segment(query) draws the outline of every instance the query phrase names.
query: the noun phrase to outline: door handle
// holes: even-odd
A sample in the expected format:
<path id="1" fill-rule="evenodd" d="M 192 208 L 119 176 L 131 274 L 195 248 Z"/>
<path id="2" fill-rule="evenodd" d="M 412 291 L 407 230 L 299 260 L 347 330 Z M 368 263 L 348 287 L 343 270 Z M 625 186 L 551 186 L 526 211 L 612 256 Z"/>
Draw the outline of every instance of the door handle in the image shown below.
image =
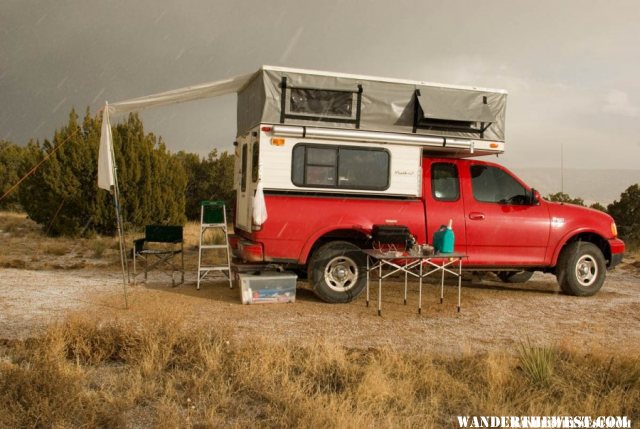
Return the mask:
<path id="1" fill-rule="evenodd" d="M 469 214 L 469 218 L 472 220 L 484 220 L 485 218 L 485 217 L 484 213 L 476 212 L 472 212 L 470 213 Z"/>

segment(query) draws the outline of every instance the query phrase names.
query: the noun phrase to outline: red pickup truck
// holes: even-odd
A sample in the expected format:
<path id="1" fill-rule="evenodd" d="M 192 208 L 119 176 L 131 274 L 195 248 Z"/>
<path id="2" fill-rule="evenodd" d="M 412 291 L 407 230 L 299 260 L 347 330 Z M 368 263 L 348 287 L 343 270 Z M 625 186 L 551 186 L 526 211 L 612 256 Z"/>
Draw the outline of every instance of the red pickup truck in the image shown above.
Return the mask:
<path id="1" fill-rule="evenodd" d="M 434 231 L 452 219 L 455 236 L 455 250 L 469 255 L 463 268 L 475 271 L 494 271 L 504 282 L 525 282 L 535 270 L 555 274 L 563 293 L 580 296 L 593 295 L 603 286 L 607 269 L 612 268 L 621 261 L 625 245 L 617 236 L 616 225 L 611 217 L 599 211 L 573 205 L 546 201 L 503 166 L 478 160 L 422 156 L 422 196 L 414 198 L 374 197 L 358 195 L 298 194 L 290 192 L 264 192 L 268 218 L 261 227 L 249 232 L 237 228 L 236 254 L 242 259 L 251 262 L 271 262 L 306 270 L 316 295 L 328 302 L 349 302 L 361 292 L 365 285 L 365 256 L 359 249 L 371 247 L 371 232 L 374 225 L 402 225 L 408 227 L 419 243 L 431 242 Z"/>
<path id="2" fill-rule="evenodd" d="M 237 193 L 234 229 L 238 238 L 231 242 L 237 256 L 244 261 L 280 265 L 306 272 L 317 295 L 328 302 L 349 302 L 365 287 L 365 250 L 373 245 L 374 226 L 395 226 L 413 235 L 418 244 L 432 243 L 433 232 L 451 219 L 455 236 L 455 251 L 468 255 L 463 267 L 476 271 L 494 271 L 506 282 L 526 281 L 534 270 L 555 273 L 563 292 L 576 295 L 592 295 L 602 287 L 607 269 L 616 265 L 622 258 L 624 243 L 618 239 L 614 220 L 604 213 L 576 206 L 548 202 L 503 167 L 478 160 L 482 156 L 498 155 L 505 151 L 507 91 L 503 90 L 349 74 L 264 66 L 251 76 L 242 78 L 238 92 L 236 156 L 234 188 Z"/>

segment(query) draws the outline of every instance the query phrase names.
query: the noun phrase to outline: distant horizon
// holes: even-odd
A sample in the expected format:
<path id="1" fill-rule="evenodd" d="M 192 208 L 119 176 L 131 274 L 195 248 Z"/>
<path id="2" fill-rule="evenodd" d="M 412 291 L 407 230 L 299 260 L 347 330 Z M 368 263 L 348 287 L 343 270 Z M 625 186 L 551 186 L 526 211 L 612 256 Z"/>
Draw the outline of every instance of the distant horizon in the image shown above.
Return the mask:
<path id="1" fill-rule="evenodd" d="M 590 169 L 564 168 L 564 189 L 561 190 L 561 181 L 560 168 L 552 168 L 520 167 L 506 166 L 530 186 L 539 190 L 543 196 L 559 192 L 563 192 L 574 198 L 582 198 L 587 205 L 597 202 L 606 206 L 614 201 L 619 199 L 621 194 L 630 186 L 640 183 L 640 169 Z"/>

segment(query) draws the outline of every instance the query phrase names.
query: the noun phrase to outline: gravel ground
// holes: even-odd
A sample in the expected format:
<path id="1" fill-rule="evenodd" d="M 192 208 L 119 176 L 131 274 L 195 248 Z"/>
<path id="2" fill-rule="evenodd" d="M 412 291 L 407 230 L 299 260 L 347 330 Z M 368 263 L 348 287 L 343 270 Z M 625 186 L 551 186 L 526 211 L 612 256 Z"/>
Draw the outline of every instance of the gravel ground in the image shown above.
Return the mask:
<path id="1" fill-rule="evenodd" d="M 239 339 L 260 336 L 276 342 L 305 343 L 323 341 L 361 348 L 379 347 L 444 354 L 473 353 L 490 350 L 513 351 L 524 342 L 540 345 L 556 345 L 583 349 L 617 351 L 623 353 L 637 352 L 640 348 L 640 261 L 626 260 L 619 268 L 609 273 L 604 287 L 595 297 L 583 298 L 560 295 L 554 276 L 537 274 L 524 285 L 506 285 L 497 281 L 484 280 L 481 284 L 464 282 L 462 292 L 462 312 L 456 313 L 456 288 L 452 280 L 446 287 L 444 304 L 439 304 L 439 284 L 427 284 L 424 290 L 422 315 L 417 314 L 417 282 L 410 283 L 408 306 L 402 303 L 402 283 L 397 281 L 385 283 L 383 293 L 383 316 L 378 318 L 376 311 L 377 289 L 372 291 L 372 307 L 366 308 L 364 294 L 350 304 L 336 305 L 326 304 L 315 298 L 305 282 L 299 282 L 296 302 L 291 304 L 241 305 L 238 289 L 229 289 L 226 282 L 204 282 L 200 291 L 195 290 L 195 275 L 188 276 L 184 285 L 172 289 L 167 277 L 152 275 L 148 283 L 128 287 L 129 309 L 124 308 L 121 275 L 116 268 L 69 270 L 36 270 L 0 268 L 0 338 L 10 339 L 37 336 L 50 324 L 75 314 L 104 319 L 127 319 L 138 320 L 157 317 L 170 317 L 191 326 L 225 330 Z"/>

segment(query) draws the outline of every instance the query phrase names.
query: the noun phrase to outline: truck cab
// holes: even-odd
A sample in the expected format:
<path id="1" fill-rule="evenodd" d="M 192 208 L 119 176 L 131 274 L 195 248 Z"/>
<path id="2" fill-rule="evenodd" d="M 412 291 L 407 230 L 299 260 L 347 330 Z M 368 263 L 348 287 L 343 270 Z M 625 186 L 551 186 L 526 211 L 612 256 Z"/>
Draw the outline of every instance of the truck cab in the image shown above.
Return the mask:
<path id="1" fill-rule="evenodd" d="M 516 278 L 528 278 L 518 272 L 532 272 L 536 270 L 555 273 L 567 281 L 566 263 L 570 253 L 578 256 L 576 262 L 576 282 L 564 285 L 567 292 L 582 295 L 593 294 L 602 286 L 605 267 L 611 268 L 620 262 L 624 248 L 623 242 L 617 238 L 617 230 L 613 219 L 607 214 L 588 208 L 545 201 L 535 189 L 529 187 L 507 169 L 499 165 L 478 160 L 455 160 L 439 158 L 424 158 L 423 163 L 430 171 L 430 178 L 425 173 L 425 209 L 432 216 L 427 216 L 428 233 L 435 230 L 448 219 L 453 219 L 456 230 L 456 249 L 468 255 L 467 267 L 495 271 L 505 281 Z M 583 256 L 584 251 L 592 256 Z"/>

